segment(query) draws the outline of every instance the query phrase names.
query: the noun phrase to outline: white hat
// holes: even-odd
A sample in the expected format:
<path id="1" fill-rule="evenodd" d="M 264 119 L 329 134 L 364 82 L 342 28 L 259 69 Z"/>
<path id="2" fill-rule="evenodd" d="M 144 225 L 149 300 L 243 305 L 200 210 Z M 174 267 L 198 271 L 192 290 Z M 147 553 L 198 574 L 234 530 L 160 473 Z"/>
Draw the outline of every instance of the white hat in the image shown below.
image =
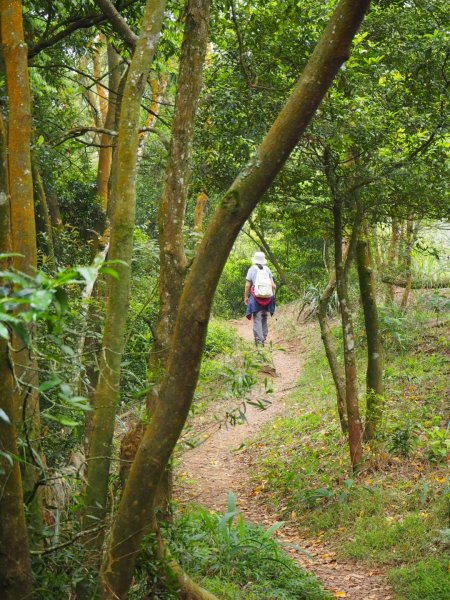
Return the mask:
<path id="1" fill-rule="evenodd" d="M 267 264 L 267 262 L 265 256 L 263 252 L 255 252 L 253 257 L 252 259 L 252 263 L 256 265 L 256 264 L 263 265 Z"/>

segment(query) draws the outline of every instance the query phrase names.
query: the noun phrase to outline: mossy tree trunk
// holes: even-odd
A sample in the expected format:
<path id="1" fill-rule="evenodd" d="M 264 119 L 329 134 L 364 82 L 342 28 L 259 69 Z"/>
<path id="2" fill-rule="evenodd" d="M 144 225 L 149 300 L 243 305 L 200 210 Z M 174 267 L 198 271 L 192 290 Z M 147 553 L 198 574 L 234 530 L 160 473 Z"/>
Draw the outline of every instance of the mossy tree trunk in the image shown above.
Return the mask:
<path id="1" fill-rule="evenodd" d="M 328 307 L 332 296 L 336 288 L 336 273 L 334 268 L 330 275 L 329 281 L 319 300 L 319 305 L 317 314 L 321 332 L 321 337 L 324 347 L 327 359 L 336 389 L 336 393 L 338 414 L 342 432 L 345 434 L 348 432 L 348 426 L 346 404 L 345 375 L 337 357 L 336 350 L 328 319 Z"/>
<path id="2" fill-rule="evenodd" d="M 166 167 L 165 184 L 160 203 L 158 220 L 160 257 L 159 291 L 160 309 L 156 331 L 157 335 L 154 351 L 150 358 L 150 372 L 158 380 L 165 365 L 169 350 L 179 303 L 188 265 L 185 253 L 184 234 L 185 214 L 190 182 L 195 118 L 202 82 L 202 69 L 206 52 L 208 36 L 209 0 L 189 0 L 185 12 L 185 23 L 178 78 L 168 160 Z M 149 407 L 153 408 L 157 395 L 149 395 Z"/>
<path id="3" fill-rule="evenodd" d="M 148 71 L 157 47 L 165 9 L 165 0 L 147 3 L 143 19 L 141 32 L 129 68 L 121 103 L 118 133 L 116 171 L 113 178 L 112 195 L 111 231 L 109 259 L 123 261 L 114 265 L 119 278 L 108 277 L 105 323 L 103 335 L 99 377 L 95 397 L 88 469 L 85 513 L 83 523 L 85 529 L 89 528 L 103 520 L 106 514 L 107 495 L 116 409 L 119 393 L 121 359 L 123 354 L 129 299 L 130 271 L 135 217 L 135 186 L 140 104 L 145 87 Z M 103 536 L 99 533 L 91 543 L 91 547 L 100 547 Z"/>
<path id="4" fill-rule="evenodd" d="M 148 409 L 151 414 L 158 401 L 158 392 L 161 375 L 164 371 L 169 351 L 180 298 L 188 266 L 188 262 L 185 253 L 184 235 L 185 213 L 188 196 L 191 173 L 192 151 L 196 112 L 202 84 L 202 69 L 206 52 L 208 38 L 209 0 L 189 0 L 185 12 L 185 22 L 175 103 L 175 108 L 165 178 L 165 184 L 159 207 L 159 236 L 160 258 L 159 289 L 159 313 L 155 339 L 149 361 L 149 379 L 152 384 L 147 400 Z M 138 426 L 124 440 L 121 455 L 122 460 L 130 461 L 135 457 L 128 452 L 137 448 L 143 429 Z M 167 514 L 171 495 L 171 471 L 169 467 L 162 478 L 160 489 L 161 507 Z M 129 464 L 125 462 L 121 472 L 122 480 L 126 479 L 128 469 L 124 465 Z"/>
<path id="5" fill-rule="evenodd" d="M 382 417 L 384 398 L 383 375 L 383 351 L 380 333 L 376 295 L 376 288 L 369 242 L 368 228 L 367 225 L 358 240 L 356 256 L 357 260 L 359 283 L 362 307 L 363 307 L 367 346 L 366 398 L 366 418 L 364 434 L 366 440 L 371 440 L 375 435 Z"/>
<path id="6" fill-rule="evenodd" d="M 413 279 L 412 274 L 412 252 L 417 235 L 418 225 L 415 225 L 412 219 L 408 219 L 407 222 L 405 236 L 405 244 L 404 267 L 406 283 L 401 302 L 401 308 L 405 310 L 407 306 L 412 287 L 412 283 Z"/>
<path id="7" fill-rule="evenodd" d="M 198 377 L 202 352 L 214 293 L 225 263 L 238 233 L 298 142 L 341 65 L 348 57 L 351 41 L 368 7 L 369 1 L 341 0 L 287 103 L 252 158 L 225 194 L 214 215 L 205 234 L 183 288 L 169 357 L 160 390 L 160 398 L 132 466 L 108 543 L 101 572 L 101 599 L 122 599 L 126 597 L 130 585 L 141 540 L 154 518 L 153 504 L 159 480 L 166 466 L 186 420 L 192 400 Z"/>
<path id="8" fill-rule="evenodd" d="M 352 467 L 355 472 L 359 468 L 362 458 L 362 426 L 359 408 L 357 373 L 353 320 L 348 291 L 348 276 L 361 219 L 355 218 L 347 260 L 344 260 L 342 248 L 343 236 L 342 213 L 343 198 L 338 194 L 334 198 L 333 212 L 334 222 L 335 257 L 336 286 L 340 307 L 343 337 L 344 368 L 345 374 L 346 407 L 347 411 L 349 448 Z"/>
<path id="9" fill-rule="evenodd" d="M 14 387 L 13 375 L 7 340 L 0 338 L 0 408 L 2 412 L 0 419 L 0 501 L 0 589 L 3 600 L 17 600 L 23 597 L 32 597 L 32 578 L 26 525 L 24 512 L 22 478 L 19 463 L 15 458 L 18 454 L 13 391 Z M 10 227 L 9 194 L 8 181 L 6 133 L 2 116 L 0 112 L 0 254 L 12 252 Z M 0 270 L 9 266 L 6 260 L 0 261 Z"/>
<path id="10" fill-rule="evenodd" d="M 383 265 L 389 269 L 394 269 L 396 262 L 398 253 L 399 233 L 399 224 L 397 219 L 392 219 L 392 225 L 391 232 L 388 249 L 387 258 L 387 264 Z M 394 299 L 394 287 L 392 284 L 388 284 L 386 289 L 386 293 L 385 302 L 388 305 L 393 303 Z"/>
<path id="11" fill-rule="evenodd" d="M 2 52 L 4 60 L 8 101 L 8 174 L 10 198 L 10 220 L 12 247 L 13 251 L 21 256 L 14 257 L 14 266 L 24 272 L 32 275 L 37 265 L 37 254 L 31 152 L 32 129 L 31 100 L 28 73 L 27 45 L 24 40 L 22 16 L 22 3 L 18 0 L 0 0 Z M 42 525 L 42 496 L 38 485 L 41 469 L 41 462 L 39 457 L 40 417 L 37 365 L 29 349 L 24 347 L 22 340 L 14 338 L 13 342 L 15 375 L 20 383 L 15 389 L 14 398 L 16 425 L 20 436 L 27 440 L 27 447 L 23 471 L 24 493 L 29 502 L 30 523 L 38 541 Z"/>

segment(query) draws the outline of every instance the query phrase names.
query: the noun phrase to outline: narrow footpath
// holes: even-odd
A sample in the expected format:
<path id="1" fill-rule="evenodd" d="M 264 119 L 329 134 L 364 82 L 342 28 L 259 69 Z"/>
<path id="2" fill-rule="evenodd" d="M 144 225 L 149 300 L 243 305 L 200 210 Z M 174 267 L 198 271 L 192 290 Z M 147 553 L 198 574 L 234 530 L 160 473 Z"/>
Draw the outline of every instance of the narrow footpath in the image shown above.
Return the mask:
<path id="1" fill-rule="evenodd" d="M 297 338 L 287 343 L 280 339 L 273 321 L 270 338 L 273 346 L 273 361 L 276 371 L 273 381 L 274 392 L 271 396 L 271 404 L 263 412 L 252 406 L 248 406 L 246 414 L 248 423 L 217 430 L 206 441 L 195 448 L 184 453 L 180 461 L 179 469 L 183 483 L 180 488 L 175 490 L 175 494 L 183 504 L 194 501 L 211 510 L 227 511 L 227 491 L 233 491 L 237 498 L 237 505 L 246 519 L 267 528 L 281 518 L 274 512 L 270 512 L 260 502 L 250 475 L 249 457 L 245 451 L 245 444 L 252 440 L 264 424 L 289 410 L 285 399 L 298 382 L 306 350 L 302 344 L 302 339 Z M 334 549 L 319 540 L 305 537 L 292 525 L 286 523 L 276 534 L 278 541 L 296 545 L 311 555 L 313 560 L 294 548 L 286 547 L 286 551 L 306 570 L 316 575 L 326 589 L 337 598 L 347 598 L 351 600 L 388 600 L 394 598 L 379 570 L 366 570 L 358 565 L 337 561 Z M 248 341 L 252 341 L 251 323 L 245 319 L 231 322 L 241 337 Z M 255 399 L 259 392 L 255 389 Z"/>

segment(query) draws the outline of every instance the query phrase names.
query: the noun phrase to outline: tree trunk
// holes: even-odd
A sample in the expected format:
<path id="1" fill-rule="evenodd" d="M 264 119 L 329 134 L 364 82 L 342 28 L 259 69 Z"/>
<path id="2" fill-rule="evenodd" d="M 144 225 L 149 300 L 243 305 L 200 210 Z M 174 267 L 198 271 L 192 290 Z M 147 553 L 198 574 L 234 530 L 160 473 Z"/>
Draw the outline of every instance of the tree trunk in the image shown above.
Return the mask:
<path id="1" fill-rule="evenodd" d="M 341 0 L 290 98 L 251 160 L 243 169 L 221 201 L 209 225 L 184 286 L 177 317 L 167 368 L 161 385 L 160 398 L 132 466 L 112 529 L 102 567 L 100 596 L 104 600 L 125 598 L 131 582 L 136 558 L 143 535 L 153 520 L 153 503 L 158 483 L 186 421 L 198 378 L 201 357 L 214 293 L 221 273 L 239 231 L 285 162 L 307 126 L 341 65 L 348 58 L 350 43 L 370 3 L 359 0 Z"/>
<path id="2" fill-rule="evenodd" d="M 56 269 L 56 262 L 52 223 L 45 190 L 36 154 L 32 155 L 32 169 L 36 202 L 35 203 L 36 211 L 40 218 L 44 227 L 44 231 L 46 236 L 46 243 L 48 255 L 48 260 L 53 271 Z"/>
<path id="3" fill-rule="evenodd" d="M 366 228 L 365 234 L 360 236 L 357 246 L 357 261 L 360 292 L 363 309 L 367 343 L 367 350 L 366 401 L 367 405 L 366 414 L 366 421 L 364 433 L 366 440 L 370 440 L 374 437 L 382 417 L 384 401 L 383 372 L 383 350 L 380 335 L 378 313 L 376 299 L 376 289 L 368 238 L 368 229 Z"/>
<path id="4" fill-rule="evenodd" d="M 160 202 L 159 217 L 160 272 L 159 279 L 159 294 L 160 304 L 155 347 L 150 357 L 150 371 L 152 379 L 158 381 L 166 363 L 180 298 L 187 270 L 187 263 L 184 244 L 184 233 L 185 213 L 190 181 L 195 118 L 202 82 L 202 71 L 208 39 L 209 0 L 189 0 L 185 14 L 185 24 L 175 102 L 175 110 L 172 128 L 164 191 Z M 149 397 L 149 407 L 153 408 L 157 397 L 153 393 Z"/>
<path id="5" fill-rule="evenodd" d="M 105 129 L 111 130 L 114 129 L 116 118 L 117 96 L 121 78 L 119 56 L 112 46 L 108 44 L 107 49 L 109 77 L 108 84 L 109 92 L 104 124 Z M 108 195 L 113 149 L 113 137 L 104 132 L 100 139 L 101 148 L 99 150 L 99 157 L 97 177 L 97 185 L 98 195 L 106 213 L 108 202 Z M 101 101 L 101 106 L 106 102 L 106 98 Z M 99 231 L 98 234 L 103 234 L 103 231 Z"/>
<path id="6" fill-rule="evenodd" d="M 34 209 L 32 169 L 30 148 L 32 132 L 31 101 L 28 74 L 27 46 L 24 40 L 22 17 L 22 3 L 18 0 L 0 0 L 2 50 L 4 58 L 8 99 L 8 174 L 10 197 L 10 214 L 12 249 L 20 256 L 14 257 L 14 266 L 23 272 L 32 274 L 37 265 L 36 233 Z M 30 523 L 38 539 L 42 525 L 42 496 L 39 489 L 36 493 L 40 471 L 39 457 L 40 417 L 37 364 L 33 359 L 29 349 L 23 347 L 23 342 L 14 336 L 13 341 L 15 374 L 22 385 L 16 387 L 14 400 L 16 424 L 20 434 L 27 440 L 27 461 L 23 471 L 25 497 L 29 500 Z"/>
<path id="7" fill-rule="evenodd" d="M 399 225 L 397 219 L 393 219 L 392 224 L 392 228 L 388 251 L 387 263 L 388 264 L 384 266 L 390 269 L 395 266 L 398 251 L 399 233 Z M 386 305 L 393 303 L 394 299 L 394 289 L 393 285 L 388 285 L 386 290 L 386 294 L 385 301 Z"/>
<path id="8" fill-rule="evenodd" d="M 401 302 L 401 308 L 405 310 L 408 302 L 412 287 L 412 251 L 416 237 L 417 229 L 411 219 L 408 219 L 406 231 L 405 250 L 405 265 L 406 283 Z"/>
<path id="9" fill-rule="evenodd" d="M 158 401 L 158 391 L 161 375 L 164 371 L 169 350 L 180 297 L 187 270 L 187 262 L 184 245 L 184 234 L 185 212 L 191 174 L 192 148 L 196 112 L 202 83 L 202 70 L 206 51 L 208 36 L 209 0 L 189 0 L 185 13 L 185 23 L 175 104 L 175 109 L 167 164 L 165 185 L 159 208 L 159 235 L 160 257 L 159 292 L 160 303 L 158 322 L 156 329 L 156 337 L 149 361 L 149 379 L 152 384 L 148 396 L 147 402 L 149 413 L 153 411 Z M 172 485 L 172 471 L 169 464 L 161 478 L 159 493 L 159 508 L 169 517 Z M 137 447 L 143 432 L 140 427 L 136 427 L 127 437 L 121 457 L 135 458 L 125 454 L 125 448 Z M 124 466 L 121 472 L 122 478 L 126 480 L 128 468 Z M 129 438 L 135 438 L 132 443 Z"/>
<path id="10" fill-rule="evenodd" d="M 353 253 L 350 246 L 347 260 L 344 264 L 342 249 L 342 198 L 335 196 L 333 209 L 335 241 L 335 259 L 336 287 L 340 305 L 343 337 L 343 343 L 345 374 L 346 401 L 348 424 L 348 436 L 351 462 L 354 472 L 359 468 L 362 458 L 362 430 L 359 409 L 355 347 L 355 341 L 352 316 L 349 302 L 348 285 L 348 275 L 351 257 Z M 352 235 L 357 235 L 359 224 L 355 222 Z"/>
<path id="11" fill-rule="evenodd" d="M 0 418 L 0 449 L 3 453 L 0 457 L 0 588 L 3 600 L 18 600 L 26 596 L 31 598 L 32 590 L 32 578 L 23 502 L 22 480 L 19 463 L 15 458 L 18 454 L 16 439 L 15 416 L 13 391 L 14 387 L 13 376 L 7 341 L 0 337 L 0 408 L 3 412 Z M 12 249 L 10 230 L 9 197 L 8 180 L 6 134 L 2 114 L 0 112 L 0 253 L 10 253 Z M 0 261 L 0 269 L 8 268 L 8 260 Z M 5 421 L 5 414 L 10 421 Z"/>
<path id="12" fill-rule="evenodd" d="M 165 9 L 165 0 L 148 2 L 142 22 L 142 30 L 130 65 L 121 103 L 120 122 L 118 132 L 117 159 L 117 171 L 114 177 L 112 190 L 113 206 L 109 259 L 123 261 L 114 265 L 119 279 L 109 277 L 99 378 L 97 386 L 91 438 L 85 513 L 83 524 L 85 529 L 105 518 L 116 407 L 119 393 L 121 357 L 123 353 L 129 300 L 130 271 L 135 215 L 135 186 L 140 104 L 145 86 L 147 73 L 156 50 Z M 103 536 L 100 532 L 90 546 L 101 547 Z"/>
<path id="13" fill-rule="evenodd" d="M 348 431 L 348 427 L 346 403 L 345 376 L 340 365 L 337 357 L 333 338 L 329 324 L 327 314 L 329 302 L 336 287 L 336 273 L 334 269 L 330 275 L 328 284 L 321 296 L 319 302 L 319 306 L 317 314 L 321 332 L 321 337 L 334 382 L 336 390 L 338 414 L 342 431 L 345 435 Z"/>

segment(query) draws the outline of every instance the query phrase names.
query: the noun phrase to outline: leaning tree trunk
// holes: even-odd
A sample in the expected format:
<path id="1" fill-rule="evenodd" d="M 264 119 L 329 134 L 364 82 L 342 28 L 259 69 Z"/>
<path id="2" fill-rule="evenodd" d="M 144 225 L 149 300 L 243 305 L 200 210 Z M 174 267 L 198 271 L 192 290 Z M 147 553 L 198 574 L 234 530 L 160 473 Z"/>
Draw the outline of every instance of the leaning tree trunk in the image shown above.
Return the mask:
<path id="1" fill-rule="evenodd" d="M 319 300 L 319 305 L 317 314 L 321 332 L 321 337 L 330 369 L 336 389 L 337 405 L 338 412 L 341 429 L 345 435 L 348 431 L 348 426 L 346 404 L 345 375 L 339 362 L 337 356 L 334 342 L 327 316 L 328 308 L 330 300 L 336 288 L 336 273 L 334 269 L 330 275 L 329 281 Z"/>
<path id="2" fill-rule="evenodd" d="M 119 275 L 117 279 L 109 277 L 99 378 L 96 390 L 87 479 L 86 505 L 83 526 L 87 529 L 103 520 L 106 514 L 107 495 L 116 409 L 119 393 L 121 359 L 123 354 L 129 299 L 130 273 L 135 215 L 135 186 L 140 106 L 149 68 L 156 50 L 165 10 L 165 0 L 147 3 L 142 23 L 142 29 L 130 65 L 121 103 L 116 165 L 117 171 L 113 179 L 112 197 L 113 201 L 109 260 L 121 260 L 114 267 Z M 99 532 L 92 541 L 91 546 L 100 547 L 104 536 Z"/>
<path id="3" fill-rule="evenodd" d="M 19 463 L 15 458 L 18 454 L 16 435 L 14 401 L 14 384 L 7 340 L 0 338 L 0 408 L 2 412 L 0 419 L 0 449 L 2 453 L 0 460 L 0 586 L 3 600 L 17 600 L 23 597 L 32 595 L 32 578 L 26 525 L 24 512 L 22 479 Z M 2 114 L 0 112 L 0 254 L 10 253 L 12 249 L 10 230 L 9 199 L 6 136 Z M 6 260 L 0 260 L 0 271 L 9 265 Z"/>
<path id="4" fill-rule="evenodd" d="M 122 599 L 126 597 L 132 578 L 136 559 L 144 533 L 153 521 L 153 503 L 159 480 L 166 466 L 186 420 L 197 382 L 202 352 L 214 293 L 225 263 L 239 231 L 289 156 L 312 117 L 342 63 L 347 59 L 351 41 L 370 3 L 359 0 L 341 0 L 290 98 L 252 158 L 224 196 L 209 225 L 184 286 L 172 341 L 171 349 L 160 391 L 160 398 L 132 466 L 112 529 L 101 572 L 101 599 Z"/>
<path id="5" fill-rule="evenodd" d="M 10 214 L 12 249 L 17 255 L 14 259 L 14 266 L 25 273 L 32 274 L 37 266 L 37 256 L 31 154 L 30 150 L 32 135 L 31 101 L 28 74 L 27 46 L 24 40 L 22 16 L 22 3 L 18 0 L 0 0 L 1 26 L 1 34 L 8 98 L 8 171 L 10 198 Z M 39 456 L 40 419 L 37 364 L 28 348 L 24 348 L 23 342 L 15 337 L 13 341 L 15 374 L 21 385 L 16 387 L 14 400 L 16 423 L 19 435 L 27 439 L 26 465 L 23 469 L 24 493 L 29 502 L 30 523 L 38 541 L 42 525 L 42 495 L 38 485 L 41 468 Z"/>
<path id="6" fill-rule="evenodd" d="M 364 235 L 360 236 L 357 246 L 357 261 L 360 292 L 363 309 L 367 343 L 366 406 L 366 420 L 364 434 L 366 440 L 371 440 L 375 435 L 382 417 L 384 401 L 383 374 L 383 351 L 380 333 L 376 296 L 376 289 L 368 237 L 367 227 Z"/>

